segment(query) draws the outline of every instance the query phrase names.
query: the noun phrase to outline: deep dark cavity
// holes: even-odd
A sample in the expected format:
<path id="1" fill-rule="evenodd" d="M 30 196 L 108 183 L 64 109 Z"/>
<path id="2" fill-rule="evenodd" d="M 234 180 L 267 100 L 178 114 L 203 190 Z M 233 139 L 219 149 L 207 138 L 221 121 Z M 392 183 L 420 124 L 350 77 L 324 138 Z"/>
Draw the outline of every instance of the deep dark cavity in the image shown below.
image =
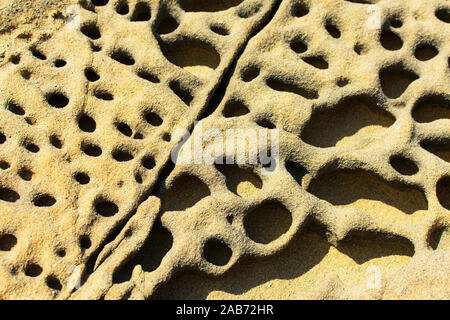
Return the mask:
<path id="1" fill-rule="evenodd" d="M 33 201 L 32 201 L 35 206 L 40 207 L 49 207 L 53 206 L 56 202 L 56 199 L 52 196 L 48 194 L 41 194 L 43 195 L 38 195 L 34 197 Z"/>
<path id="2" fill-rule="evenodd" d="M 138 2 L 135 7 L 134 11 L 130 19 L 132 21 L 138 22 L 139 21 L 146 21 L 150 20 L 151 16 L 150 8 L 147 2 Z"/>
<path id="3" fill-rule="evenodd" d="M 69 100 L 66 95 L 60 92 L 53 92 L 46 95 L 47 102 L 53 107 L 56 108 L 62 108 L 66 107 L 69 103 Z"/>
<path id="4" fill-rule="evenodd" d="M 118 206 L 113 202 L 105 199 L 100 198 L 102 199 L 97 200 L 94 207 L 95 212 L 100 215 L 104 217 L 110 217 L 115 215 L 119 210 Z"/>
<path id="5" fill-rule="evenodd" d="M 78 120 L 78 125 L 80 129 L 81 130 L 85 132 L 90 133 L 94 132 L 96 129 L 96 124 L 95 120 L 91 117 L 87 115 L 81 115 Z"/>
<path id="6" fill-rule="evenodd" d="M 204 245 L 202 254 L 205 259 L 209 262 L 217 266 L 225 266 L 229 261 L 232 255 L 232 250 L 223 241 L 216 239 L 210 239 Z"/>

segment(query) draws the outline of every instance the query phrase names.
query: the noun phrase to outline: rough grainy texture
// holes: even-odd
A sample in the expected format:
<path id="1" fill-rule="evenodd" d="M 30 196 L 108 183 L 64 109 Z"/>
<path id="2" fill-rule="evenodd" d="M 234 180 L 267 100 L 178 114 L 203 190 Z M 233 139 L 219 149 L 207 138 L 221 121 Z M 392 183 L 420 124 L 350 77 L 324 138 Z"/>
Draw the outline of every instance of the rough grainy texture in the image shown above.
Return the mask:
<path id="1" fill-rule="evenodd" d="M 11 1 L 1 5 L 0 118 L 0 298 L 91 299 L 237 298 L 260 299 L 449 299 L 450 150 L 449 5 L 444 0 L 410 1 L 283 0 L 175 1 L 88 0 L 75 3 L 68 1 Z M 279 130 L 279 142 L 271 135 L 269 150 L 278 142 L 280 152 L 271 154 L 271 164 L 171 164 L 170 153 L 180 140 L 175 129 L 194 131 L 179 153 L 184 157 L 209 128 L 218 133 L 231 129 Z M 217 160 L 229 158 L 234 149 L 221 148 L 235 142 L 217 137 L 200 141 L 200 146 Z M 247 159 L 254 159 L 260 150 L 244 141 Z"/>

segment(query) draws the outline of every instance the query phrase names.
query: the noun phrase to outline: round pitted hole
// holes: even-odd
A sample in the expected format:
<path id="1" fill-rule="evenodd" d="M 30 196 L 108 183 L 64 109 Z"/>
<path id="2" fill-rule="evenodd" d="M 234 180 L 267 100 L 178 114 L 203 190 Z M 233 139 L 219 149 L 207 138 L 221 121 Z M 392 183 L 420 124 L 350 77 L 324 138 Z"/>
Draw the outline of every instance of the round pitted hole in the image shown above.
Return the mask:
<path id="1" fill-rule="evenodd" d="M 393 19 L 392 19 L 390 23 L 391 27 L 396 28 L 401 28 L 403 24 L 402 21 L 396 18 L 395 18 Z"/>
<path id="2" fill-rule="evenodd" d="M 222 36 L 225 36 L 229 35 L 229 30 L 223 25 L 215 24 L 210 26 L 210 29 L 215 33 Z"/>
<path id="3" fill-rule="evenodd" d="M 87 115 L 83 115 L 79 117 L 78 122 L 79 127 L 82 131 L 90 133 L 94 132 L 96 129 L 96 123 L 94 119 Z"/>
<path id="4" fill-rule="evenodd" d="M 229 261 L 232 255 L 232 251 L 224 242 L 217 239 L 209 239 L 205 244 L 203 250 L 203 257 L 209 262 L 217 266 L 225 266 Z"/>
<path id="5" fill-rule="evenodd" d="M 325 25 L 325 27 L 327 31 L 333 38 L 337 39 L 341 37 L 341 33 L 337 26 L 331 21 L 327 21 Z"/>
<path id="6" fill-rule="evenodd" d="M 234 219 L 233 215 L 229 214 L 231 215 L 227 215 L 226 219 L 229 224 L 232 224 Z"/>
<path id="7" fill-rule="evenodd" d="M 5 170 L 9 169 L 10 168 L 10 164 L 6 161 L 2 160 L 0 160 L 0 169 Z"/>
<path id="8" fill-rule="evenodd" d="M 93 157 L 99 157 L 102 153 L 102 151 L 100 147 L 94 144 L 88 143 L 83 143 L 82 146 L 82 151 L 87 155 Z"/>
<path id="9" fill-rule="evenodd" d="M 33 177 L 33 173 L 30 169 L 26 168 L 21 168 L 20 170 L 19 168 L 18 174 L 22 180 L 23 179 L 25 181 L 31 181 L 32 177 Z"/>
<path id="10" fill-rule="evenodd" d="M 171 141 L 171 137 L 170 133 L 164 133 L 162 137 L 163 140 L 167 142 L 170 142 Z"/>
<path id="11" fill-rule="evenodd" d="M 116 123 L 116 127 L 118 131 L 122 133 L 124 135 L 128 137 L 131 137 L 133 133 L 132 130 L 126 123 L 120 122 L 121 123 Z"/>
<path id="12" fill-rule="evenodd" d="M 52 289 L 57 291 L 61 291 L 62 290 L 62 286 L 61 283 L 58 278 L 54 275 L 51 275 L 46 278 L 46 283 L 48 287 Z"/>
<path id="13" fill-rule="evenodd" d="M 336 84 L 340 87 L 344 87 L 348 85 L 349 84 L 349 80 L 345 78 L 339 78 L 338 80 L 337 78 Z"/>
<path id="14" fill-rule="evenodd" d="M 244 219 L 244 226 L 246 233 L 251 240 L 258 243 L 267 244 L 279 238 L 280 236 L 288 231 L 292 223 L 292 217 L 290 212 L 281 204 L 277 202 L 272 202 L 260 205 L 248 213 L 247 214 Z"/>
<path id="15" fill-rule="evenodd" d="M 437 10 L 436 9 L 435 15 L 438 19 L 446 23 L 450 23 L 450 8 L 442 8 Z"/>
<path id="16" fill-rule="evenodd" d="M 2 133 L 0 131 L 0 144 L 4 144 L 6 141 L 6 136 Z"/>
<path id="17" fill-rule="evenodd" d="M 94 91 L 94 96 L 98 99 L 108 101 L 112 101 L 114 98 L 113 94 L 109 93 L 107 90 L 101 89 L 97 89 L 95 90 Z"/>
<path id="18" fill-rule="evenodd" d="M 52 92 L 54 93 L 49 93 L 46 97 L 48 103 L 53 107 L 58 108 L 62 108 L 66 107 L 69 103 L 69 99 L 62 93 L 60 92 Z"/>
<path id="19" fill-rule="evenodd" d="M 13 101 L 9 101 L 6 106 L 7 109 L 11 112 L 17 115 L 21 116 L 25 115 L 25 111 L 20 105 Z"/>
<path id="20" fill-rule="evenodd" d="M 430 230 L 427 237 L 427 242 L 428 246 L 434 250 L 435 250 L 439 249 L 439 245 L 441 241 L 445 236 L 445 233 L 449 231 L 447 229 L 445 226 L 441 225 L 437 224 L 439 225 L 434 225 Z"/>
<path id="21" fill-rule="evenodd" d="M 31 71 L 27 70 L 28 69 L 24 69 L 20 71 L 20 75 L 21 75 L 23 79 L 28 80 L 31 78 L 31 73 L 32 75 Z"/>
<path id="22" fill-rule="evenodd" d="M 143 165 L 146 169 L 150 170 L 154 168 L 156 164 L 154 158 L 151 156 L 147 156 L 143 158 L 141 164 L 142 162 L 142 167 Z"/>
<path id="23" fill-rule="evenodd" d="M 240 100 L 234 99 L 228 100 L 222 112 L 223 116 L 226 118 L 228 118 L 242 116 L 249 113 L 250 111 L 248 107 Z"/>
<path id="24" fill-rule="evenodd" d="M 273 124 L 271 120 L 267 119 L 263 118 L 265 119 L 260 119 L 256 121 L 257 124 L 262 127 L 269 129 L 274 129 L 276 128 L 275 124 Z"/>
<path id="25" fill-rule="evenodd" d="M 155 83 L 159 83 L 160 81 L 158 77 L 149 71 L 144 69 L 140 69 L 137 73 L 138 77 L 139 77 L 150 82 Z"/>
<path id="26" fill-rule="evenodd" d="M 4 235 L 0 235 L 0 251 L 11 251 L 13 248 L 17 243 L 17 239 L 14 235 L 10 234 L 2 234 Z"/>
<path id="27" fill-rule="evenodd" d="M 134 177 L 135 177 L 135 181 L 140 184 L 142 184 L 143 180 L 142 181 L 142 177 L 140 173 L 136 173 Z"/>
<path id="28" fill-rule="evenodd" d="M 0 200 L 13 203 L 20 199 L 20 195 L 15 191 L 11 189 L 3 187 L 0 187 Z"/>
<path id="29" fill-rule="evenodd" d="M 58 59 L 54 61 L 54 65 L 56 68 L 60 68 L 65 66 L 67 63 L 66 61 L 61 59 Z"/>
<path id="30" fill-rule="evenodd" d="M 129 151 L 122 149 L 117 149 L 113 151 L 112 154 L 113 159 L 119 162 L 126 162 L 130 161 L 134 159 L 134 156 Z"/>
<path id="31" fill-rule="evenodd" d="M 100 45 L 96 44 L 95 44 L 91 42 L 90 45 L 92 51 L 95 52 L 99 52 L 103 49 L 102 48 Z"/>
<path id="32" fill-rule="evenodd" d="M 79 172 L 74 175 L 75 180 L 79 183 L 79 184 L 84 185 L 88 184 L 90 182 L 90 178 L 89 175 L 83 172 Z"/>
<path id="33" fill-rule="evenodd" d="M 329 65 L 325 58 L 321 56 L 310 56 L 312 57 L 308 57 L 302 58 L 303 61 L 314 67 L 318 69 L 324 70 L 329 68 Z"/>
<path id="34" fill-rule="evenodd" d="M 127 65 L 133 65 L 135 64 L 135 60 L 134 59 L 129 52 L 123 49 L 115 49 L 110 55 L 111 58 L 122 64 Z"/>
<path id="35" fill-rule="evenodd" d="M 260 73 L 260 69 L 259 67 L 250 65 L 244 68 L 241 73 L 241 77 L 244 82 L 249 82 L 253 80 L 258 77 Z"/>
<path id="36" fill-rule="evenodd" d="M 40 195 L 37 195 L 33 200 L 33 205 L 35 205 L 37 207 L 49 207 L 53 206 L 56 202 L 56 199 L 52 196 L 48 194 L 44 194 Z"/>
<path id="37" fill-rule="evenodd" d="M 403 47 L 403 42 L 401 38 L 395 33 L 389 30 L 385 30 L 381 33 L 380 37 L 380 41 L 383 47 L 387 50 L 394 51 L 399 50 Z"/>
<path id="38" fill-rule="evenodd" d="M 82 250 L 85 250 L 90 248 L 92 244 L 91 243 L 90 237 L 87 235 L 81 235 L 79 238 L 79 245 Z"/>
<path id="39" fill-rule="evenodd" d="M 96 202 L 96 203 L 94 208 L 96 213 L 104 217 L 110 217 L 115 215 L 119 210 L 118 206 L 114 203 L 111 201 L 105 199 L 101 199 Z"/>
<path id="40" fill-rule="evenodd" d="M 154 112 L 147 112 L 145 116 L 145 119 L 150 125 L 155 126 L 160 126 L 163 122 L 163 121 L 159 115 Z"/>
<path id="41" fill-rule="evenodd" d="M 33 56 L 38 59 L 41 60 L 46 60 L 47 58 L 42 52 L 35 48 L 31 48 L 30 50 Z"/>
<path id="42" fill-rule="evenodd" d="M 435 57 L 439 52 L 437 48 L 430 44 L 422 44 L 416 48 L 415 53 L 414 53 L 416 58 L 421 61 L 426 61 L 431 59 Z"/>
<path id="43" fill-rule="evenodd" d="M 292 16 L 297 17 L 302 17 L 308 14 L 309 12 L 309 8 L 304 3 L 300 2 L 293 4 L 291 11 Z"/>
<path id="44" fill-rule="evenodd" d="M 62 147 L 62 143 L 60 139 L 55 135 L 51 135 L 49 140 L 51 145 L 56 148 L 59 149 L 63 148 Z"/>
<path id="45" fill-rule="evenodd" d="M 55 252 L 57 256 L 63 258 L 61 257 L 65 257 L 66 253 L 66 250 L 63 248 L 57 248 Z"/>
<path id="46" fill-rule="evenodd" d="M 367 53 L 367 50 L 364 45 L 360 44 L 355 44 L 354 47 L 354 51 L 359 55 L 363 55 Z"/>
<path id="47" fill-rule="evenodd" d="M 88 68 L 86 69 L 85 70 L 85 77 L 86 77 L 88 81 L 93 82 L 97 81 L 101 78 L 100 77 L 96 71 L 92 68 Z"/>
<path id="48" fill-rule="evenodd" d="M 30 152 L 34 153 L 38 153 L 40 150 L 40 148 L 35 144 L 30 142 L 26 142 L 25 144 L 25 148 Z"/>
<path id="49" fill-rule="evenodd" d="M 295 52 L 300 54 L 306 52 L 308 48 L 305 42 L 301 39 L 294 39 L 290 44 L 290 48 Z"/>
<path id="50" fill-rule="evenodd" d="M 390 159 L 390 163 L 393 168 L 398 172 L 403 175 L 408 175 L 408 176 L 416 174 L 419 170 L 417 166 L 413 161 L 402 156 L 392 156 Z"/>
<path id="51" fill-rule="evenodd" d="M 39 276 L 42 272 L 43 271 L 42 267 L 35 263 L 30 263 L 25 269 L 24 271 L 26 276 L 31 277 L 35 277 Z"/>
<path id="52" fill-rule="evenodd" d="M 450 210 L 450 176 L 446 176 L 446 177 L 441 178 L 438 182 L 436 186 L 436 192 L 439 202 L 445 209 Z"/>
<path id="53" fill-rule="evenodd" d="M 121 15 L 127 15 L 129 12 L 129 8 L 128 1 L 126 0 L 120 0 L 116 3 L 115 8 L 116 12 Z"/>
<path id="54" fill-rule="evenodd" d="M 11 63 L 16 64 L 16 65 L 20 63 L 21 59 L 20 55 L 12 55 L 9 60 Z"/>
<path id="55" fill-rule="evenodd" d="M 101 36 L 100 31 L 98 27 L 95 23 L 91 22 L 84 25 L 80 28 L 80 31 L 86 36 L 93 40 L 96 40 L 100 38 Z"/>
<path id="56" fill-rule="evenodd" d="M 144 2 L 138 2 L 135 6 L 134 12 L 133 13 L 130 19 L 130 21 L 137 22 L 149 21 L 151 17 L 150 7 L 149 7 L 148 3 Z"/>

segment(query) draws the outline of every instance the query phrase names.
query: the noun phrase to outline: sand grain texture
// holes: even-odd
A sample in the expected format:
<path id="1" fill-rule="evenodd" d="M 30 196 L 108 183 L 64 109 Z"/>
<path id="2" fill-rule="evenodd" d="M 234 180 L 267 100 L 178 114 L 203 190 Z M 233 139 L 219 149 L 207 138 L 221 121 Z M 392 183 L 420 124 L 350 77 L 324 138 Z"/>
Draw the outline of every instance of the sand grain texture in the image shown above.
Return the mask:
<path id="1" fill-rule="evenodd" d="M 449 4 L 442 0 L 411 1 L 203 0 L 142 0 L 24 1 L 1 2 L 0 103 L 0 299 L 367 299 L 449 299 L 450 131 Z M 175 164 L 170 161 L 171 150 L 178 145 L 177 129 L 190 130 L 192 134 L 179 153 L 186 154 L 195 138 L 207 130 L 251 129 L 279 130 L 279 154 L 269 175 L 262 164 Z M 231 142 L 213 139 L 200 145 L 205 151 Z M 214 154 L 215 160 L 230 157 L 229 150 Z M 246 145 L 248 158 L 255 156 L 252 146 Z"/>

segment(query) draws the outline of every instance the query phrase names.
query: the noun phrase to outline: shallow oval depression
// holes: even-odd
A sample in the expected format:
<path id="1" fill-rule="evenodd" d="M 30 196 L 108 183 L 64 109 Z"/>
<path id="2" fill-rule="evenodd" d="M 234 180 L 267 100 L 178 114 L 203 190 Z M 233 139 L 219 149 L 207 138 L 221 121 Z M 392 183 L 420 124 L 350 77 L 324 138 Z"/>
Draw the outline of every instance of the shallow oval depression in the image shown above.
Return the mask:
<path id="1" fill-rule="evenodd" d="M 220 56 L 215 48 L 209 44 L 197 39 L 191 39 L 187 38 L 185 39 L 177 40 L 173 42 L 162 42 L 160 45 L 162 51 L 165 57 L 172 63 L 182 68 L 200 78 L 208 78 L 220 64 Z"/>

